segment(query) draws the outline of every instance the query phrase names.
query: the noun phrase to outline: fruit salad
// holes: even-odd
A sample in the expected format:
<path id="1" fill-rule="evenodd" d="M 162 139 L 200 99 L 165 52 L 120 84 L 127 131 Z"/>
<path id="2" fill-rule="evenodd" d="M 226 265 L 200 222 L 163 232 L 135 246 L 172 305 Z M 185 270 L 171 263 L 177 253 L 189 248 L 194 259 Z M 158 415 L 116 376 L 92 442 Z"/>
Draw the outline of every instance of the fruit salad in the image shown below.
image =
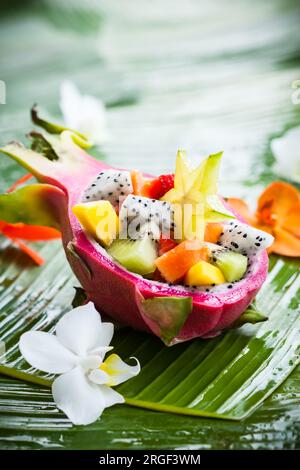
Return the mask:
<path id="1" fill-rule="evenodd" d="M 80 282 L 87 301 L 92 301 L 98 310 L 120 323 L 158 336 L 168 346 L 199 337 L 209 338 L 243 322 L 243 316 L 266 278 L 268 270 L 268 257 L 266 249 L 274 242 L 271 235 L 248 225 L 219 194 L 218 181 L 221 153 L 212 155 L 192 167 L 183 151 L 177 153 L 174 173 L 156 176 L 145 175 L 137 170 L 114 168 L 88 154 L 89 143 L 82 134 L 39 118 L 38 110 L 34 108 L 32 114 L 33 123 L 41 128 L 30 133 L 31 144 L 28 148 L 17 142 L 6 145 L 0 151 L 27 169 L 38 181 L 28 185 L 28 177 L 23 186 L 15 187 L 11 192 L 0 195 L 0 220 L 8 224 L 24 224 L 53 227 L 61 232 L 63 245 L 68 262 Z M 249 322 L 249 313 L 244 318 Z"/>
<path id="2" fill-rule="evenodd" d="M 250 227 L 238 219 L 218 194 L 217 186 L 222 153 L 212 155 L 205 159 L 195 168 L 191 168 L 185 153 L 179 149 L 177 154 L 175 174 L 169 174 L 151 178 L 134 171 L 109 169 L 100 171 L 84 191 L 80 202 L 73 206 L 72 210 L 85 232 L 104 248 L 113 260 L 129 271 L 140 275 L 159 283 L 181 285 L 189 289 L 210 292 L 233 288 L 233 284 L 241 280 L 251 268 L 251 258 L 272 245 L 273 237 L 267 233 Z"/>

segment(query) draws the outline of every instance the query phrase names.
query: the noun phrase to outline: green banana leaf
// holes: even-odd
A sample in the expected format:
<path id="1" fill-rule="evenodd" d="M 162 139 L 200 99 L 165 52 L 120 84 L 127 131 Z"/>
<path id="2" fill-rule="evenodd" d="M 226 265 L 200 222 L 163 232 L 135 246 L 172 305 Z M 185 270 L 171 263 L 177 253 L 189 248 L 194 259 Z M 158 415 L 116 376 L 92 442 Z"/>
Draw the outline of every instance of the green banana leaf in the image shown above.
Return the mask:
<path id="1" fill-rule="evenodd" d="M 2 15 L 0 33 L 1 50 L 0 63 L 1 79 L 6 82 L 7 102 L 0 111 L 0 144 L 19 139 L 30 129 L 28 109 L 37 101 L 57 117 L 58 87 L 63 78 L 72 78 L 84 91 L 102 97 L 108 106 L 112 138 L 97 155 L 115 165 L 140 168 L 150 173 L 168 172 L 173 164 L 177 146 L 185 144 L 193 154 L 203 154 L 225 148 L 224 184 L 222 190 L 223 195 L 253 196 L 269 181 L 276 178 L 271 169 L 273 158 L 269 150 L 269 138 L 300 122 L 300 109 L 290 101 L 291 85 L 300 72 L 297 15 L 299 11 L 297 2 L 279 0 L 271 7 L 257 1 L 245 3 L 237 9 L 230 1 L 217 1 L 220 20 L 208 5 L 204 10 L 193 1 L 183 24 L 179 23 L 173 1 L 162 13 L 145 1 L 145 9 L 136 1 L 129 14 L 120 1 L 115 8 L 109 1 L 56 2 L 44 0 Z M 247 325 L 210 340 L 198 340 L 168 348 L 151 336 L 124 329 L 118 331 L 114 339 L 116 351 L 125 358 L 135 354 L 143 366 L 141 375 L 119 387 L 128 404 L 106 410 L 100 421 L 83 428 L 73 426 L 54 406 L 48 386 L 51 377 L 45 377 L 28 368 L 20 356 L 17 344 L 21 333 L 31 328 L 53 329 L 58 317 L 70 307 L 77 283 L 69 269 L 59 242 L 36 245 L 47 263 L 39 269 L 5 239 L 0 240 L 0 330 L 7 352 L 0 360 L 0 448 L 32 448 L 156 449 L 171 448 L 294 448 L 300 445 L 300 381 L 299 356 L 300 316 L 299 311 L 300 289 L 299 262 L 277 257 L 271 258 L 269 279 L 257 298 L 257 308 L 270 319 L 256 326 Z M 3 190 L 21 174 L 17 166 L 1 158 L 0 184 Z M 237 42 L 231 34 L 235 25 L 242 40 Z M 141 41 L 143 34 L 151 39 L 146 50 Z M 19 381 L 12 377 L 24 373 L 32 374 Z M 41 383 L 28 383 L 29 378 Z M 150 20 L 156 18 L 157 26 Z"/>
<path id="2" fill-rule="evenodd" d="M 168 348 L 151 335 L 143 334 L 124 327 L 116 333 L 113 344 L 116 352 L 124 358 L 137 357 L 142 364 L 142 371 L 139 376 L 117 388 L 124 395 L 127 403 L 134 406 L 177 413 L 228 419 L 243 419 L 252 412 L 284 381 L 300 360 L 300 316 L 299 312 L 300 290 L 299 263 L 290 264 L 278 258 L 272 258 L 271 270 L 267 281 L 257 297 L 257 307 L 268 315 L 269 320 L 259 326 L 245 326 L 209 340 L 195 340 Z M 27 371 L 27 367 L 18 351 L 18 341 L 21 334 L 29 329 L 52 329 L 58 315 L 62 310 L 62 305 L 55 307 L 61 294 L 67 301 L 72 290 L 67 274 L 68 270 L 62 249 L 58 249 L 57 254 L 52 253 L 45 267 L 32 269 L 28 274 L 25 270 L 5 288 L 0 296 L 3 312 L 1 332 L 1 339 L 6 343 L 5 364 L 0 365 L 0 372 L 14 376 Z M 50 377 L 38 375 L 37 371 L 28 370 L 21 378 L 51 386 Z M 14 300 L 11 311 L 10 303 L 12 295 Z"/>
<path id="3" fill-rule="evenodd" d="M 287 376 L 288 372 L 296 365 L 299 355 L 299 323 L 289 343 L 287 316 L 294 321 L 299 315 L 299 286 L 298 263 L 288 263 L 273 256 L 269 279 L 256 303 L 270 313 L 270 320 L 259 326 L 245 326 L 238 330 L 232 330 L 221 337 L 210 340 L 199 340 L 169 348 L 164 346 L 152 336 L 135 332 L 127 328 L 117 331 L 114 343 L 116 350 L 122 357 L 137 356 L 142 362 L 142 373 L 136 378 L 119 387 L 129 404 L 185 414 L 196 412 L 203 415 L 225 417 L 224 408 L 230 406 L 226 413 L 231 418 L 239 418 L 248 413 Z M 209 444 L 198 444 L 199 448 L 213 447 L 226 428 L 232 440 L 245 425 L 226 421 L 201 419 L 199 425 L 195 418 L 155 413 L 124 406 L 105 411 L 101 421 L 85 428 L 75 427 L 55 408 L 47 382 L 51 377 L 36 375 L 30 377 L 42 384 L 29 384 L 27 376 L 22 377 L 22 371 L 32 372 L 20 357 L 17 345 L 20 334 L 30 328 L 41 328 L 52 329 L 57 319 L 65 309 L 69 308 L 74 292 L 73 286 L 76 282 L 70 271 L 58 242 L 51 242 L 39 250 L 47 261 L 43 268 L 30 267 L 24 268 L 28 263 L 24 255 L 10 246 L 2 247 L 1 279 L 6 278 L 0 297 L 2 312 L 0 319 L 1 335 L 6 344 L 5 362 L 0 365 L 0 372 L 17 376 L 16 369 L 21 372 L 20 381 L 2 377 L 0 381 L 0 410 L 4 410 L 0 418 L 0 441 L 5 448 L 10 448 L 10 436 L 16 437 L 20 447 L 57 448 L 71 445 L 86 448 L 120 448 L 137 447 L 163 448 L 169 445 L 165 435 L 161 442 L 151 441 L 147 428 L 143 433 L 142 419 L 149 420 L 150 429 L 156 422 L 158 436 L 163 434 L 165 420 L 172 429 L 176 429 L 172 445 L 179 448 L 182 436 L 193 436 L 184 440 L 193 443 L 197 438 L 201 425 L 209 431 Z M 291 423 L 294 415 L 288 413 L 288 409 L 298 413 L 297 402 L 299 398 L 299 369 L 297 369 L 287 383 L 279 388 L 247 422 L 250 427 L 249 442 L 255 446 L 273 446 L 268 441 L 267 431 L 258 419 L 273 416 L 282 424 L 282 437 Z M 185 409 L 187 401 L 193 400 L 201 393 L 202 397 L 195 410 Z M 110 430 L 112 423 L 115 430 L 124 429 L 125 436 L 111 439 Z M 101 443 L 87 431 L 95 430 L 97 437 L 104 428 L 106 437 Z M 126 420 L 138 420 L 128 434 Z M 264 431 L 266 443 L 260 444 L 258 428 Z M 232 447 L 246 448 L 250 443 L 243 440 Z M 298 357 L 288 351 L 295 351 L 298 344 Z M 246 366 L 240 369 L 240 362 L 245 359 Z M 284 329 L 276 330 L 276 325 L 284 325 Z M 25 426 L 26 432 L 20 435 L 20 429 Z M 288 298 L 289 306 L 286 314 L 286 303 Z M 273 349 L 273 337 L 277 346 Z M 264 338 L 262 345 L 258 337 Z M 201 429 L 202 439 L 206 436 Z M 271 366 L 272 374 L 267 372 Z M 184 394 L 188 397 L 184 403 Z M 265 340 L 269 343 L 266 349 Z"/>

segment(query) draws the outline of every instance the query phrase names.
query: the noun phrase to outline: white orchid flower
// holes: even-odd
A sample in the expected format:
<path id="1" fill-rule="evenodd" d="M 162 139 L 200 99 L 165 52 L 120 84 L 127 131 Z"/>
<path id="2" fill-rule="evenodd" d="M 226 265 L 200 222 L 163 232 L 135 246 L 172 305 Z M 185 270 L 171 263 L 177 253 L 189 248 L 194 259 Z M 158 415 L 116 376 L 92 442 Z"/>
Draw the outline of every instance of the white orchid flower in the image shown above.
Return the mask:
<path id="1" fill-rule="evenodd" d="M 300 126 L 288 130 L 282 137 L 275 139 L 271 141 L 271 149 L 276 161 L 273 167 L 274 171 L 279 175 L 287 179 L 300 183 Z"/>
<path id="2" fill-rule="evenodd" d="M 129 367 L 117 354 L 112 354 L 104 361 L 105 354 L 112 349 L 109 345 L 113 336 L 114 327 L 112 323 L 102 323 L 101 318 L 93 303 L 89 302 L 88 304 L 75 308 L 63 316 L 56 325 L 56 335 L 40 331 L 28 331 L 21 336 L 19 345 L 22 355 L 30 365 L 42 371 L 52 374 L 62 374 L 53 381 L 52 390 L 53 397 L 57 407 L 63 411 L 74 424 L 90 424 L 99 418 L 105 408 L 124 401 L 123 396 L 111 388 L 138 374 L 140 370 L 139 362 L 135 359 L 137 364 Z"/>
<path id="3" fill-rule="evenodd" d="M 60 106 L 64 119 L 65 124 L 72 129 L 76 130 L 84 134 L 93 144 L 100 145 L 106 141 L 108 137 L 106 122 L 106 111 L 104 103 L 99 99 L 95 97 L 87 95 L 81 95 L 75 84 L 70 81 L 65 81 L 61 84 L 60 91 Z"/>

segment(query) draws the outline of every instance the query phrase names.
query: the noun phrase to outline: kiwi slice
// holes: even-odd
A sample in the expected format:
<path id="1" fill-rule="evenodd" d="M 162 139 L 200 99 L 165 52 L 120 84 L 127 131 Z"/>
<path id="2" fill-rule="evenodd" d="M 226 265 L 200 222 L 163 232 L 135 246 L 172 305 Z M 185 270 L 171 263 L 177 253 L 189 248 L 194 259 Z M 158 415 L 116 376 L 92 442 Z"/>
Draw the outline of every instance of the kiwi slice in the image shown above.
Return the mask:
<path id="1" fill-rule="evenodd" d="M 241 279 L 247 270 L 247 266 L 248 262 L 247 257 L 239 253 L 227 251 L 221 251 L 214 254 L 214 262 L 217 266 L 222 272 L 227 282 L 233 282 Z"/>
<path id="2" fill-rule="evenodd" d="M 148 237 L 145 237 L 137 240 L 121 239 L 116 239 L 107 250 L 109 254 L 128 270 L 137 274 L 146 275 L 154 272 L 156 267 L 154 263 L 157 257 L 156 242 Z"/>

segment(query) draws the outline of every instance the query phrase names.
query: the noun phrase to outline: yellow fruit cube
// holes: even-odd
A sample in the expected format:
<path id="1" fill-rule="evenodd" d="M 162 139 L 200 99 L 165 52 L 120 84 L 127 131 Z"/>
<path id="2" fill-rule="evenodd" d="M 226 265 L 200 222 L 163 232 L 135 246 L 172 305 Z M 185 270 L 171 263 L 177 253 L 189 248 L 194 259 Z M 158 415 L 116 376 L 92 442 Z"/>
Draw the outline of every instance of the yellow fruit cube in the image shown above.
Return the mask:
<path id="1" fill-rule="evenodd" d="M 117 236 L 119 229 L 119 219 L 113 207 L 109 201 L 102 200 L 104 201 L 97 201 L 78 204 L 72 207 L 72 211 L 76 216 L 83 228 L 92 236 L 105 246 L 109 246 Z"/>
<path id="2" fill-rule="evenodd" d="M 205 261 L 199 261 L 189 269 L 185 277 L 185 284 L 190 285 L 200 285 L 221 284 L 226 282 L 222 272 L 219 268 Z"/>

